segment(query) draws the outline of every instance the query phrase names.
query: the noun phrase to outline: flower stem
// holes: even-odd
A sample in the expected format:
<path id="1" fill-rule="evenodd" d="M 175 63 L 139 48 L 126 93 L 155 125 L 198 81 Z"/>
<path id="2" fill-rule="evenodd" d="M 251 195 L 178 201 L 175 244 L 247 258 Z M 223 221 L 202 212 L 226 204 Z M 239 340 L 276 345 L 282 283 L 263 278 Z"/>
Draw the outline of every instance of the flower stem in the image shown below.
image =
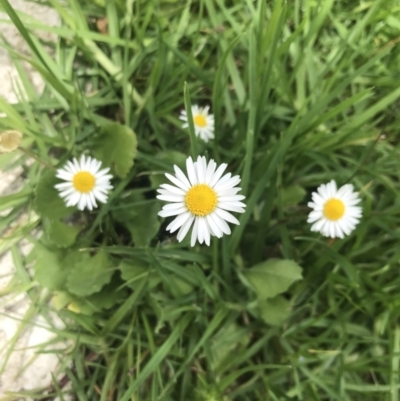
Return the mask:
<path id="1" fill-rule="evenodd" d="M 190 139 L 191 145 L 192 156 L 194 160 L 196 160 L 198 155 L 197 142 L 196 136 L 195 135 L 195 131 L 193 119 L 191 102 L 189 88 L 186 82 L 184 84 L 184 99 L 185 107 L 187 115 L 189 130 Z"/>

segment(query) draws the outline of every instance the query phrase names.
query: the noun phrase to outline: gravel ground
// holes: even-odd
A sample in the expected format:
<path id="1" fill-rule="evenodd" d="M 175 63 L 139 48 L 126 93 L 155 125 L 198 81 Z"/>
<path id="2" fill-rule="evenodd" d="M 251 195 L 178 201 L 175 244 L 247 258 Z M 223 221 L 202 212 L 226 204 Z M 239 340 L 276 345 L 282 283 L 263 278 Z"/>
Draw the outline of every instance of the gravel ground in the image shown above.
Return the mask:
<path id="1" fill-rule="evenodd" d="M 13 351 L 8 361 L 4 372 L 0 377 L 0 401 L 9 400 L 25 400 L 29 398 L 5 393 L 16 392 L 41 387 L 48 387 L 51 383 L 51 373 L 59 363 L 57 359 L 53 354 L 38 353 L 39 346 L 52 338 L 53 334 L 39 326 L 47 326 L 43 319 L 35 318 L 21 333 L 17 332 L 20 325 L 20 319 L 24 318 L 30 306 L 30 300 L 24 293 L 17 296 L 13 295 L 0 298 L 0 370 L 3 365 L 10 342 L 16 340 Z M 2 83 L 0 87 L 0 93 L 8 102 L 13 103 L 17 102 L 17 96 L 14 90 L 18 74 L 10 58 L 5 50 L 0 49 L 0 79 Z M 11 4 L 15 8 L 51 26 L 59 25 L 59 18 L 53 10 L 22 0 L 12 0 Z M 16 192 L 21 188 L 22 181 L 19 177 L 21 171 L 17 169 L 12 171 L 0 171 L 0 196 Z M 11 24 L 1 23 L 1 33 L 12 45 L 16 49 L 21 52 L 27 52 L 26 45 L 16 30 Z M 0 291 L 5 288 L 12 276 L 14 271 L 13 261 L 10 252 L 0 257 Z M 43 83 L 39 75 L 27 66 L 27 70 L 32 81 L 39 92 L 43 89 Z M 19 246 L 21 252 L 27 254 L 32 246 L 26 241 L 22 241 Z M 52 39 L 49 35 L 45 39 Z M 3 14 L 0 19 L 4 19 Z"/>

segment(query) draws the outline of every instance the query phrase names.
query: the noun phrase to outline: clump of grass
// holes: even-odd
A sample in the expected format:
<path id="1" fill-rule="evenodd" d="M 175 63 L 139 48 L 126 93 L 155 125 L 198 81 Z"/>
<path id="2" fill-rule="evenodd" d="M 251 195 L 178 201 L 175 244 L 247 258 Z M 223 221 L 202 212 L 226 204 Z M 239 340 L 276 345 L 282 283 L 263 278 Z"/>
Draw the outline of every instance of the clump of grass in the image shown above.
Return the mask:
<path id="1" fill-rule="evenodd" d="M 26 186 L 20 193 L 0 200 L 1 209 L 13 208 L 0 224 L 1 231 L 22 212 L 28 213 L 27 221 L 0 242 L 2 253 L 40 223 L 44 233 L 29 260 L 18 259 L 17 280 L 39 295 L 45 286 L 50 289 L 52 302 L 40 302 L 36 312 L 46 314 L 56 309 L 66 323 L 65 330 L 55 330 L 58 338 L 72 341 L 74 346 L 60 353 L 62 380 L 55 379 L 45 399 L 70 393 L 78 400 L 301 400 L 398 400 L 399 383 L 398 270 L 399 205 L 397 109 L 400 90 L 397 86 L 398 46 L 400 11 L 395 1 L 381 0 L 369 3 L 286 1 L 246 1 L 136 2 L 68 1 L 48 0 L 61 16 L 62 26 L 53 29 L 14 11 L 7 0 L 0 3 L 31 48 L 30 64 L 41 73 L 47 84 L 43 95 L 35 95 L 20 62 L 26 58 L 4 43 L 18 66 L 25 96 L 13 107 L 0 99 L 2 129 L 16 129 L 24 133 L 24 147 L 38 160 L 28 169 L 26 152 L 16 159 L 1 155 L 0 165 L 21 164 L 26 171 Z M 156 187 L 163 181 L 163 173 L 196 152 L 229 164 L 230 171 L 240 173 L 247 207 L 232 235 L 212 242 L 211 247 L 189 247 L 187 241 L 178 244 L 156 216 L 161 204 L 154 200 Z M 68 216 L 51 193 L 53 170 L 72 156 L 89 151 L 107 158 L 117 178 L 108 203 L 94 213 Z M 307 220 L 309 195 L 317 186 L 332 179 L 341 184 L 352 182 L 362 197 L 363 219 L 353 234 L 343 240 L 328 240 L 310 232 Z M 192 103 L 211 104 L 215 119 L 215 140 L 208 146 L 180 127 L 179 110 Z M 51 30 L 59 36 L 51 54 L 32 33 L 33 29 Z M 113 132 L 119 152 L 113 159 L 106 151 Z M 36 258 L 36 269 L 33 278 L 25 266 Z M 103 281 L 89 280 L 101 265 Z M 130 151 L 137 146 L 138 151 L 125 155 L 129 135 Z"/>

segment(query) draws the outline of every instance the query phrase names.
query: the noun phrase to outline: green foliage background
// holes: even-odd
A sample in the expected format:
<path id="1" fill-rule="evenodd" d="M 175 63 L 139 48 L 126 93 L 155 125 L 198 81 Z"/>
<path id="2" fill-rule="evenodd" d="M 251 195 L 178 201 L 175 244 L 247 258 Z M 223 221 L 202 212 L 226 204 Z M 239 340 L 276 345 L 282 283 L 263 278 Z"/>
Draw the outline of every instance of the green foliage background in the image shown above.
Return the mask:
<path id="1" fill-rule="evenodd" d="M 109 1 L 48 0 L 61 16 L 61 27 L 48 27 L 12 9 L 10 1 L 0 0 L 0 4 L 27 42 L 32 53 L 26 57 L 5 43 L 21 76 L 20 102 L 13 106 L 0 99 L 0 127 L 23 131 L 25 153 L 0 156 L 1 168 L 23 165 L 26 182 L 21 192 L 0 199 L 0 210 L 7 210 L 0 222 L 0 253 L 12 249 L 17 275 L 5 292 L 27 291 L 34 302 L 26 321 L 37 312 L 49 319 L 49 312 L 56 311 L 67 324 L 64 330 L 53 328 L 58 338 L 73 344 L 60 352 L 61 372 L 67 379 L 45 390 L 62 398 L 70 391 L 77 400 L 181 400 L 377 400 L 398 401 L 400 352 L 399 299 L 399 159 L 398 138 L 400 5 L 394 0 L 366 2 L 336 0 L 214 1 L 121 0 Z M 161 207 L 154 192 L 175 163 L 182 167 L 187 156 L 196 152 L 229 164 L 229 172 L 241 174 L 247 208 L 233 234 L 206 246 L 189 247 L 188 239 L 179 243 L 165 232 L 166 223 L 156 216 Z M 353 234 L 344 240 L 328 240 L 310 232 L 307 220 L 309 195 L 318 185 L 331 180 L 353 183 L 363 199 L 363 219 Z M 112 169 L 114 188 L 107 203 L 91 214 L 65 207 L 54 188 L 56 168 L 83 153 L 95 156 Z M 216 126 L 216 139 L 208 146 L 180 127 L 179 111 L 191 103 L 211 104 Z M 16 244 L 39 226 L 43 234 L 28 257 L 20 257 Z M 22 61 L 30 63 L 47 81 L 43 95 L 36 94 L 27 77 Z M 33 32 L 37 29 L 56 33 L 57 43 L 43 44 Z M 5 353 L 4 371 L 14 342 Z M 107 30 L 100 28 L 99 21 L 107 21 Z M 59 384 L 71 382 L 71 390 Z M 18 221 L 10 235 L 9 225 Z M 25 164 L 34 155 L 34 165 Z"/>

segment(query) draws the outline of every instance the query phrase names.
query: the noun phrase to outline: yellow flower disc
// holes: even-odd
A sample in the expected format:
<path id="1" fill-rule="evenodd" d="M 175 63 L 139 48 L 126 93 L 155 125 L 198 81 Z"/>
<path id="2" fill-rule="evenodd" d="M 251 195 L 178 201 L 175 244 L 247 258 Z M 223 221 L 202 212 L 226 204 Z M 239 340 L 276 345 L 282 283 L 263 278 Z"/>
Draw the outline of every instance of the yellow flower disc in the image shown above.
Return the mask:
<path id="1" fill-rule="evenodd" d="M 82 193 L 87 193 L 91 191 L 94 188 L 95 184 L 95 179 L 94 175 L 89 172 L 85 171 L 79 171 L 73 178 L 73 185 L 76 190 Z"/>
<path id="2" fill-rule="evenodd" d="M 345 212 L 345 206 L 343 202 L 340 199 L 332 198 L 325 203 L 323 213 L 326 218 L 333 221 L 336 221 L 343 217 L 343 216 Z"/>
<path id="3" fill-rule="evenodd" d="M 207 122 L 206 118 L 202 115 L 197 115 L 193 117 L 194 123 L 194 124 L 198 126 L 198 127 L 202 127 L 202 128 L 207 126 Z"/>
<path id="4" fill-rule="evenodd" d="M 185 202 L 188 209 L 194 215 L 203 217 L 213 212 L 217 205 L 217 195 L 215 191 L 207 185 L 203 184 L 199 184 L 192 187 L 187 193 L 185 198 Z"/>

